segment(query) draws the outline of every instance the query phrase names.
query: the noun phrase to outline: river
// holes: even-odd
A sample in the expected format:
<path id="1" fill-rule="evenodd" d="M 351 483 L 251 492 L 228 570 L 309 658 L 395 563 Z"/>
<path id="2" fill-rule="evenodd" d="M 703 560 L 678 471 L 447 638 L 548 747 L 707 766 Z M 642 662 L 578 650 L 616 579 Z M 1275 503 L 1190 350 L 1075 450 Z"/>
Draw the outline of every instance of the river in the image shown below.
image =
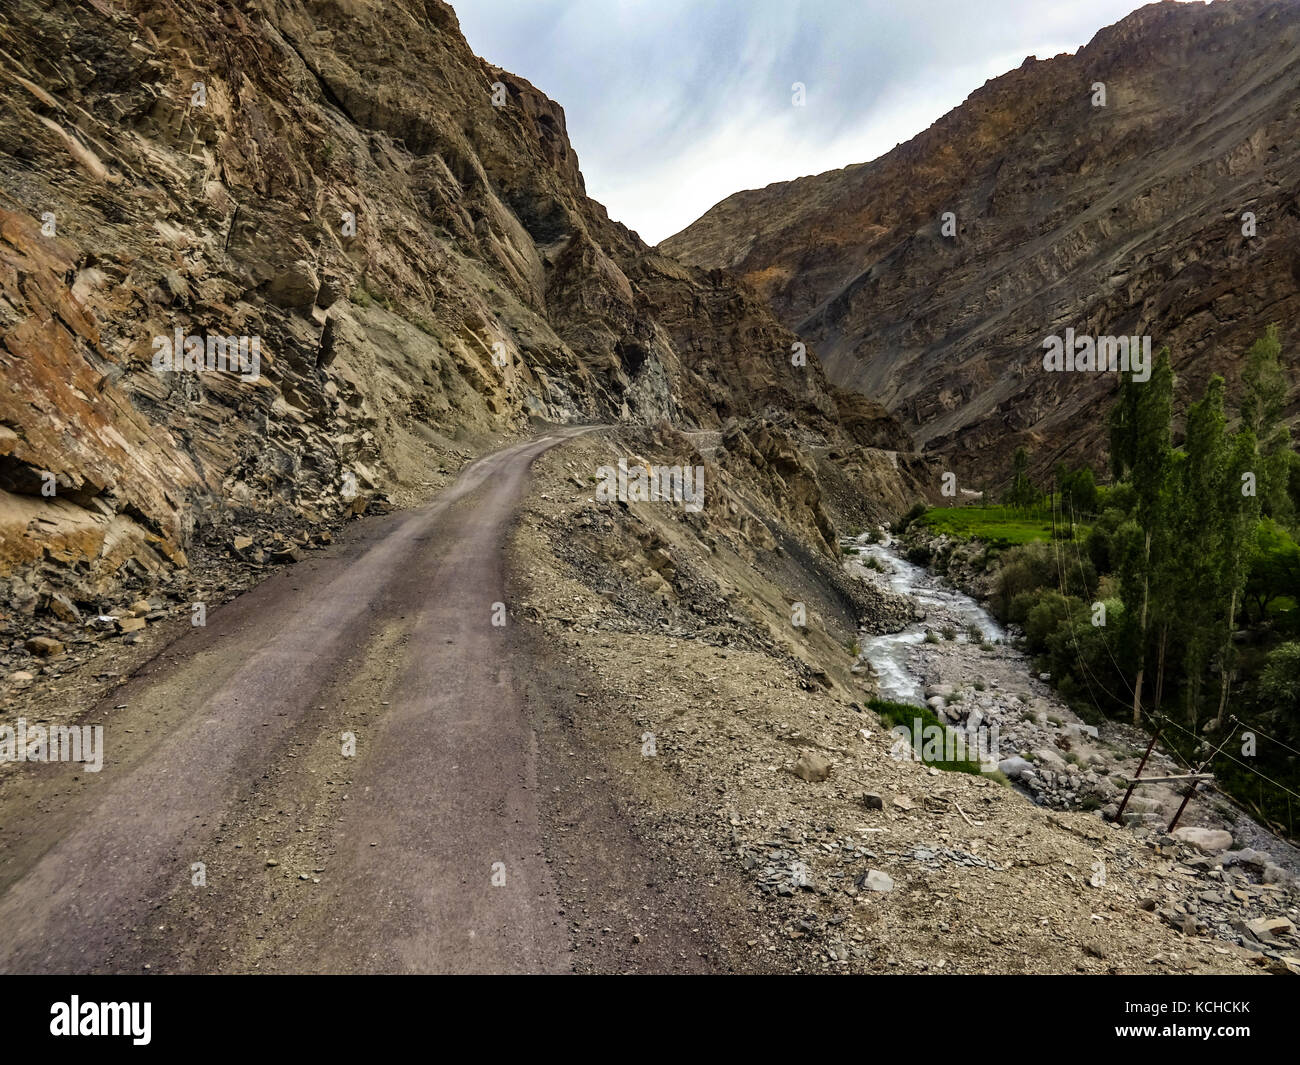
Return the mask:
<path id="1" fill-rule="evenodd" d="M 1002 642 L 1006 636 L 1004 629 L 979 603 L 922 567 L 904 559 L 888 536 L 883 542 L 869 543 L 867 534 L 841 541 L 844 545 L 859 550 L 852 570 L 860 575 L 879 580 L 895 593 L 913 599 L 924 615 L 924 620 L 913 623 L 897 633 L 861 637 L 861 659 L 869 663 L 878 677 L 880 697 L 898 702 L 921 703 L 925 701 L 923 679 L 914 672 L 910 661 L 913 649 L 924 642 L 928 630 L 939 632 L 949 627 L 957 631 L 957 641 L 968 642 L 971 627 L 977 628 L 986 642 Z M 883 569 L 883 573 L 873 571 L 865 565 L 866 559 L 874 559 Z"/>

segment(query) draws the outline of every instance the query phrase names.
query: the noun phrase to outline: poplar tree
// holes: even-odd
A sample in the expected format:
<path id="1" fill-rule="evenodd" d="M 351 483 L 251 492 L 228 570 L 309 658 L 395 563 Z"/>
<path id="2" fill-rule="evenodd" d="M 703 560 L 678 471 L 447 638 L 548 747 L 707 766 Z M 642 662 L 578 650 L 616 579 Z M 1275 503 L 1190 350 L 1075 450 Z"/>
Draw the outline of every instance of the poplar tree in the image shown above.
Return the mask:
<path id="1" fill-rule="evenodd" d="M 1159 351 L 1150 379 L 1143 383 L 1121 376 L 1119 396 L 1110 416 L 1110 445 L 1112 466 L 1117 480 L 1126 477 L 1134 490 L 1136 502 L 1135 517 L 1142 536 L 1142 556 L 1136 568 L 1141 582 L 1140 610 L 1138 618 L 1139 641 L 1133 705 L 1133 724 L 1140 725 L 1142 690 L 1146 665 L 1154 545 L 1158 557 L 1162 556 L 1167 536 L 1172 461 L 1171 424 L 1174 377 L 1167 346 Z"/>
<path id="2" fill-rule="evenodd" d="M 1270 516 L 1285 522 L 1293 517 L 1294 507 L 1288 490 L 1292 461 L 1290 430 L 1283 419 L 1289 387 L 1287 377 L 1280 361 L 1281 345 L 1277 325 L 1270 325 L 1248 351 L 1242 375 L 1241 424 L 1255 435 L 1261 460 L 1257 472 L 1261 504 Z"/>
<path id="3" fill-rule="evenodd" d="M 1193 728 L 1198 720 L 1202 683 L 1210 650 L 1217 646 L 1214 628 L 1223 573 L 1225 503 L 1229 453 L 1224 404 L 1224 380 L 1216 374 L 1210 381 L 1201 400 L 1189 407 L 1182 461 L 1177 463 L 1177 486 L 1172 557 L 1177 560 L 1172 569 L 1181 626 L 1184 632 L 1184 691 L 1187 716 Z"/>
<path id="4" fill-rule="evenodd" d="M 1261 498 L 1257 491 L 1258 470 L 1265 460 L 1260 454 L 1254 431 L 1244 425 L 1234 437 L 1228 461 L 1221 506 L 1222 544 L 1219 556 L 1218 588 L 1221 602 L 1226 597 L 1219 661 L 1221 680 L 1218 710 L 1214 722 L 1214 728 L 1221 728 L 1224 718 L 1235 656 L 1233 641 L 1237 611 L 1247 582 L 1249 562 L 1261 513 Z"/>

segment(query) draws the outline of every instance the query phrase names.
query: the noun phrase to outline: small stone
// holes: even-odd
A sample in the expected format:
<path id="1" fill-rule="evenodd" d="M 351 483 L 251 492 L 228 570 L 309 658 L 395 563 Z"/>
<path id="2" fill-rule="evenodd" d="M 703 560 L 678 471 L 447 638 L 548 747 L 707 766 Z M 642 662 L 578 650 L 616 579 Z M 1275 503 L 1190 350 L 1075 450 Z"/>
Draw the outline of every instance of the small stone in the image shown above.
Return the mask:
<path id="1" fill-rule="evenodd" d="M 81 618 L 80 612 L 67 596 L 57 593 L 50 597 L 48 606 L 51 613 L 64 622 L 78 622 Z"/>
<path id="2" fill-rule="evenodd" d="M 872 891 L 881 892 L 891 892 L 894 888 L 895 884 L 892 878 L 888 874 L 878 870 L 869 870 L 862 881 L 862 886 Z"/>
<path id="3" fill-rule="evenodd" d="M 65 651 L 64 643 L 49 637 L 39 636 L 28 639 L 25 643 L 25 648 L 31 653 L 38 656 L 47 657 L 61 654 Z"/>

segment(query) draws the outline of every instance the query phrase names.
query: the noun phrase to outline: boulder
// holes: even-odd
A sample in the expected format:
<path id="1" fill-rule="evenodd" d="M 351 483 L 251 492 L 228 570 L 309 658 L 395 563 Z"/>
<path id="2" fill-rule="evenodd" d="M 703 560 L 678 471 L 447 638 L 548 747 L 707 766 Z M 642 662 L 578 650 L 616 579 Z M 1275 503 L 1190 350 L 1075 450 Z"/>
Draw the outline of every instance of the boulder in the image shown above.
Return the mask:
<path id="1" fill-rule="evenodd" d="M 290 310 L 310 308 L 315 302 L 320 286 L 319 279 L 310 264 L 303 260 L 298 260 L 283 267 L 270 281 L 267 291 L 268 298 L 278 306 Z"/>
<path id="2" fill-rule="evenodd" d="M 1246 848 L 1241 850 L 1227 851 L 1220 856 L 1220 862 L 1225 867 L 1241 864 L 1262 870 L 1272 863 L 1271 855 L 1251 848 Z"/>
<path id="3" fill-rule="evenodd" d="M 1060 773 L 1066 771 L 1066 761 L 1054 751 L 1047 748 L 1034 750 L 1034 757 L 1037 764 L 1051 771 Z"/>
<path id="4" fill-rule="evenodd" d="M 807 782 L 818 782 L 826 780 L 830 776 L 831 764 L 825 757 L 813 751 L 806 750 L 801 753 L 792 771 L 794 775 Z"/>
<path id="5" fill-rule="evenodd" d="M 56 617 L 65 622 L 77 622 L 81 620 L 80 612 L 67 596 L 61 593 L 57 593 L 50 596 L 48 608 Z"/>
<path id="6" fill-rule="evenodd" d="M 998 763 L 998 769 L 1010 779 L 1019 779 L 1027 772 L 1032 773 L 1033 763 L 1019 756 L 1004 759 Z"/>
<path id="7" fill-rule="evenodd" d="M 1176 829 L 1172 834 L 1174 838 L 1206 854 L 1218 853 L 1226 850 L 1232 846 L 1233 840 L 1229 831 L 1190 826 L 1185 826 Z"/>
<path id="8" fill-rule="evenodd" d="M 1278 936 L 1289 935 L 1295 932 L 1295 925 L 1289 919 L 1282 917 L 1262 918 L 1248 921 L 1246 924 L 1251 934 L 1262 941 Z"/>

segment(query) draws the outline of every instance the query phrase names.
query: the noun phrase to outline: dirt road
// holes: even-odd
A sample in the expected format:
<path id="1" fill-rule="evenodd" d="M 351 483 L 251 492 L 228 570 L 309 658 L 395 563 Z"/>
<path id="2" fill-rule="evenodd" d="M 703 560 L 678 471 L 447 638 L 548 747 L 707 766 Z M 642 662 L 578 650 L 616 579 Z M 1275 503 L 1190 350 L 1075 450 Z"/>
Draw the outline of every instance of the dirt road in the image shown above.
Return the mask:
<path id="1" fill-rule="evenodd" d="M 561 430 L 485 457 L 432 504 L 368 524 L 359 537 L 282 570 L 249 593 L 208 614 L 207 625 L 172 645 L 81 721 L 105 724 L 105 765 L 97 775 L 71 763 L 12 766 L 0 790 L 0 972 L 240 971 L 413 972 L 552 972 L 570 969 L 569 941 L 539 832 L 536 741 L 521 706 L 516 664 L 501 650 L 510 628 L 501 549 L 532 460 L 578 430 Z"/>

